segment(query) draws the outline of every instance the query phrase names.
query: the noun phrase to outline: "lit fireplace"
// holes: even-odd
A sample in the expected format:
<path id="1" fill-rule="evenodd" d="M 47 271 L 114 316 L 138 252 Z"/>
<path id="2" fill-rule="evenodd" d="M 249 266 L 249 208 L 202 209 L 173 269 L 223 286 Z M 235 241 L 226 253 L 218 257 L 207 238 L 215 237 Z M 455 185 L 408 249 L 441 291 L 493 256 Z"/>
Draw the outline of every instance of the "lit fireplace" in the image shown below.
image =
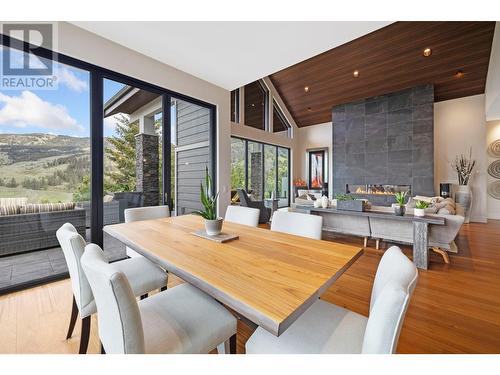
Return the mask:
<path id="1" fill-rule="evenodd" d="M 411 189 L 411 185 L 388 185 L 368 184 L 360 185 L 346 184 L 346 193 L 349 194 L 365 196 L 377 195 L 388 196 L 393 196 L 397 192 L 408 192 L 408 195 L 410 195 Z"/>

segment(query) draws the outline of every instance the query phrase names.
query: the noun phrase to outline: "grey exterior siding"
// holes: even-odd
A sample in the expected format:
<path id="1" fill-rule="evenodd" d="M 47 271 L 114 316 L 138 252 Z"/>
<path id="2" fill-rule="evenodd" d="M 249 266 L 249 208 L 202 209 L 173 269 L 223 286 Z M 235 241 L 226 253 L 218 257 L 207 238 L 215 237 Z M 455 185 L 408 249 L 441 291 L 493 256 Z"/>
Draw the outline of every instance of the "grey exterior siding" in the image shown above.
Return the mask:
<path id="1" fill-rule="evenodd" d="M 177 215 L 188 214 L 203 207 L 200 202 L 200 184 L 204 179 L 206 166 L 210 169 L 211 165 L 211 156 L 209 144 L 210 134 L 210 110 L 184 101 L 177 100 L 177 120 L 176 173 L 177 182 L 176 189 L 176 209 Z"/>

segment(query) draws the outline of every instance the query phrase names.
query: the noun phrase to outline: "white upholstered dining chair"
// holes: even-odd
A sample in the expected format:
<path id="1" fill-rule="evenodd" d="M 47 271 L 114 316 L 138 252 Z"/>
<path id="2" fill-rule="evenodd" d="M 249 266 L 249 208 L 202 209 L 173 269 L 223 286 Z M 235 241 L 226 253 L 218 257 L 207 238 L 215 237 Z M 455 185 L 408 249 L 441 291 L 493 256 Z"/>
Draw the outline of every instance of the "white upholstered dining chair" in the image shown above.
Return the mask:
<path id="1" fill-rule="evenodd" d="M 158 206 L 152 206 L 124 209 L 124 217 L 126 223 L 138 221 L 157 219 L 161 218 L 170 217 L 170 210 L 168 205 L 162 205 Z M 126 249 L 127 256 L 131 257 L 141 257 L 141 255 L 134 250 L 127 246 Z"/>
<path id="2" fill-rule="evenodd" d="M 56 235 L 63 252 L 68 268 L 70 276 L 73 295 L 73 302 L 70 322 L 66 339 L 71 338 L 78 315 L 82 321 L 82 329 L 80 343 L 79 353 L 84 354 L 87 350 L 90 331 L 91 319 L 91 315 L 97 312 L 92 290 L 82 269 L 81 260 L 86 244 L 84 238 L 80 235 L 72 224 L 66 223 L 57 230 Z M 167 276 L 166 272 L 142 256 L 141 258 L 133 258 L 115 262 L 113 263 L 115 268 L 126 274 L 132 286 L 133 294 L 142 298 L 146 297 L 150 291 L 165 287 L 167 282 Z"/>
<path id="3" fill-rule="evenodd" d="M 259 222 L 260 211 L 259 209 L 247 207 L 230 205 L 228 206 L 226 211 L 225 220 L 229 222 L 255 227 L 257 227 Z"/>
<path id="4" fill-rule="evenodd" d="M 321 239 L 322 233 L 322 224 L 323 218 L 320 216 L 301 213 L 293 212 L 276 211 L 274 212 L 271 224 L 271 230 L 315 239 Z"/>
<path id="5" fill-rule="evenodd" d="M 416 267 L 402 252 L 400 248 L 393 246 L 385 252 L 379 264 L 373 285 L 368 319 L 364 316 L 319 299 L 297 319 L 281 336 L 277 337 L 259 327 L 246 343 L 246 350 L 248 354 L 256 353 L 260 354 L 297 353 L 317 354 L 324 353 L 335 354 L 339 353 L 390 354 L 395 353 L 402 325 L 410 299 L 417 283 L 418 275 Z"/>
<path id="6" fill-rule="evenodd" d="M 82 257 L 82 265 L 95 297 L 98 313 L 99 336 L 105 352 L 114 354 L 192 353 L 198 354 L 207 353 L 222 343 L 231 341 L 231 348 L 235 351 L 236 327 L 237 323 L 233 315 L 214 299 L 196 288 L 186 283 L 174 287 L 137 302 L 126 275 L 117 268 L 114 263 L 108 264 L 100 247 L 94 244 L 88 244 Z"/>

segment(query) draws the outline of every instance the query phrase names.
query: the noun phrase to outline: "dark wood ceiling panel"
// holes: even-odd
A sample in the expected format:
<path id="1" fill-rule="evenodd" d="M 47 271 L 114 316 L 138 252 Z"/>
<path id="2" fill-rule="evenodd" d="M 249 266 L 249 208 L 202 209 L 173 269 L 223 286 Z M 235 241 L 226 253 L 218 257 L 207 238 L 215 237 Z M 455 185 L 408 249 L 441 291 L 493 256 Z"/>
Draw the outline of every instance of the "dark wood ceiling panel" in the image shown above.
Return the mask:
<path id="1" fill-rule="evenodd" d="M 444 22 L 398 22 L 271 75 L 271 79 L 295 120 L 300 127 L 331 121 L 331 108 L 336 105 L 384 94 L 422 84 L 435 84 L 435 101 L 441 101 L 483 93 L 485 86 L 495 22 Z M 424 57 L 422 53 L 425 48 L 432 48 L 431 57 Z M 458 70 L 464 73 L 462 78 L 454 77 Z M 359 70 L 359 78 L 353 77 L 353 70 Z M 310 88 L 308 94 L 303 90 L 306 85 Z"/>

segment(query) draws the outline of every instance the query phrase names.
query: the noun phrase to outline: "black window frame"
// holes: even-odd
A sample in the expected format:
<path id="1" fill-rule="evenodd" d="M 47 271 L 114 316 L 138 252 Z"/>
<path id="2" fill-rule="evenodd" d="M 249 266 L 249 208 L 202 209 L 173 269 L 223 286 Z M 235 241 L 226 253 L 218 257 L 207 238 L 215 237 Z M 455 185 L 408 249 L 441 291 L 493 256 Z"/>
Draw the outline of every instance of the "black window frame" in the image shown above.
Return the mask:
<path id="1" fill-rule="evenodd" d="M 103 127 L 103 87 L 104 79 L 116 81 L 127 85 L 158 94 L 162 99 L 161 107 L 163 112 L 162 118 L 163 164 L 162 170 L 163 182 L 163 189 L 162 200 L 163 204 L 171 204 L 171 179 L 169 171 L 171 161 L 170 152 L 171 148 L 170 129 L 171 118 L 170 107 L 171 99 L 176 98 L 209 109 L 211 121 L 210 127 L 209 142 L 211 160 L 210 161 L 214 192 L 217 191 L 217 171 L 216 158 L 217 142 L 216 105 L 169 89 L 164 87 L 141 80 L 76 58 L 42 47 L 35 46 L 25 41 L 21 41 L 4 34 L 0 33 L 0 46 L 15 49 L 27 53 L 31 53 L 37 57 L 64 64 L 82 70 L 87 71 L 90 75 L 89 93 L 90 97 L 90 133 L 91 155 L 91 207 L 92 211 L 90 227 L 91 231 L 91 242 L 103 247 L 103 209 L 104 151 L 103 144 L 104 140 Z"/>
<path id="2" fill-rule="evenodd" d="M 245 109 L 243 115 L 243 124 L 250 127 L 255 129 L 264 131 L 269 132 L 270 125 L 269 100 L 270 93 L 268 87 L 260 80 L 259 80 L 249 83 L 243 87 L 243 105 Z M 245 87 L 254 83 L 258 84 L 262 90 L 264 94 L 264 99 L 263 120 L 264 128 L 262 129 L 251 126 L 246 123 L 246 118 L 247 114 L 246 107 L 246 92 Z"/>
<path id="3" fill-rule="evenodd" d="M 290 207 L 291 201 L 291 151 L 289 147 L 259 141 L 247 138 L 232 135 L 231 138 L 238 139 L 244 142 L 244 153 L 245 157 L 244 161 L 245 175 L 245 185 L 244 187 L 247 192 L 249 185 L 248 170 L 248 143 L 250 142 L 262 145 L 262 167 L 263 169 L 261 174 L 262 182 L 261 180 L 262 188 L 263 199 L 264 201 L 265 173 L 265 157 L 264 146 L 271 146 L 275 148 L 275 192 L 275 196 L 278 196 L 278 181 L 279 159 L 279 149 L 287 150 L 287 157 L 288 179 L 288 189 L 287 206 L 279 206 L 279 208 L 284 207 Z"/>
<path id="4" fill-rule="evenodd" d="M 290 123 L 286 118 L 277 102 L 276 101 L 274 97 L 273 100 L 273 112 L 272 114 L 274 119 L 274 113 L 275 111 L 281 122 L 285 125 L 288 139 L 289 138 L 291 138 L 291 131 L 292 127 Z M 273 123 L 273 133 L 275 133 L 274 129 L 274 120 Z"/>

